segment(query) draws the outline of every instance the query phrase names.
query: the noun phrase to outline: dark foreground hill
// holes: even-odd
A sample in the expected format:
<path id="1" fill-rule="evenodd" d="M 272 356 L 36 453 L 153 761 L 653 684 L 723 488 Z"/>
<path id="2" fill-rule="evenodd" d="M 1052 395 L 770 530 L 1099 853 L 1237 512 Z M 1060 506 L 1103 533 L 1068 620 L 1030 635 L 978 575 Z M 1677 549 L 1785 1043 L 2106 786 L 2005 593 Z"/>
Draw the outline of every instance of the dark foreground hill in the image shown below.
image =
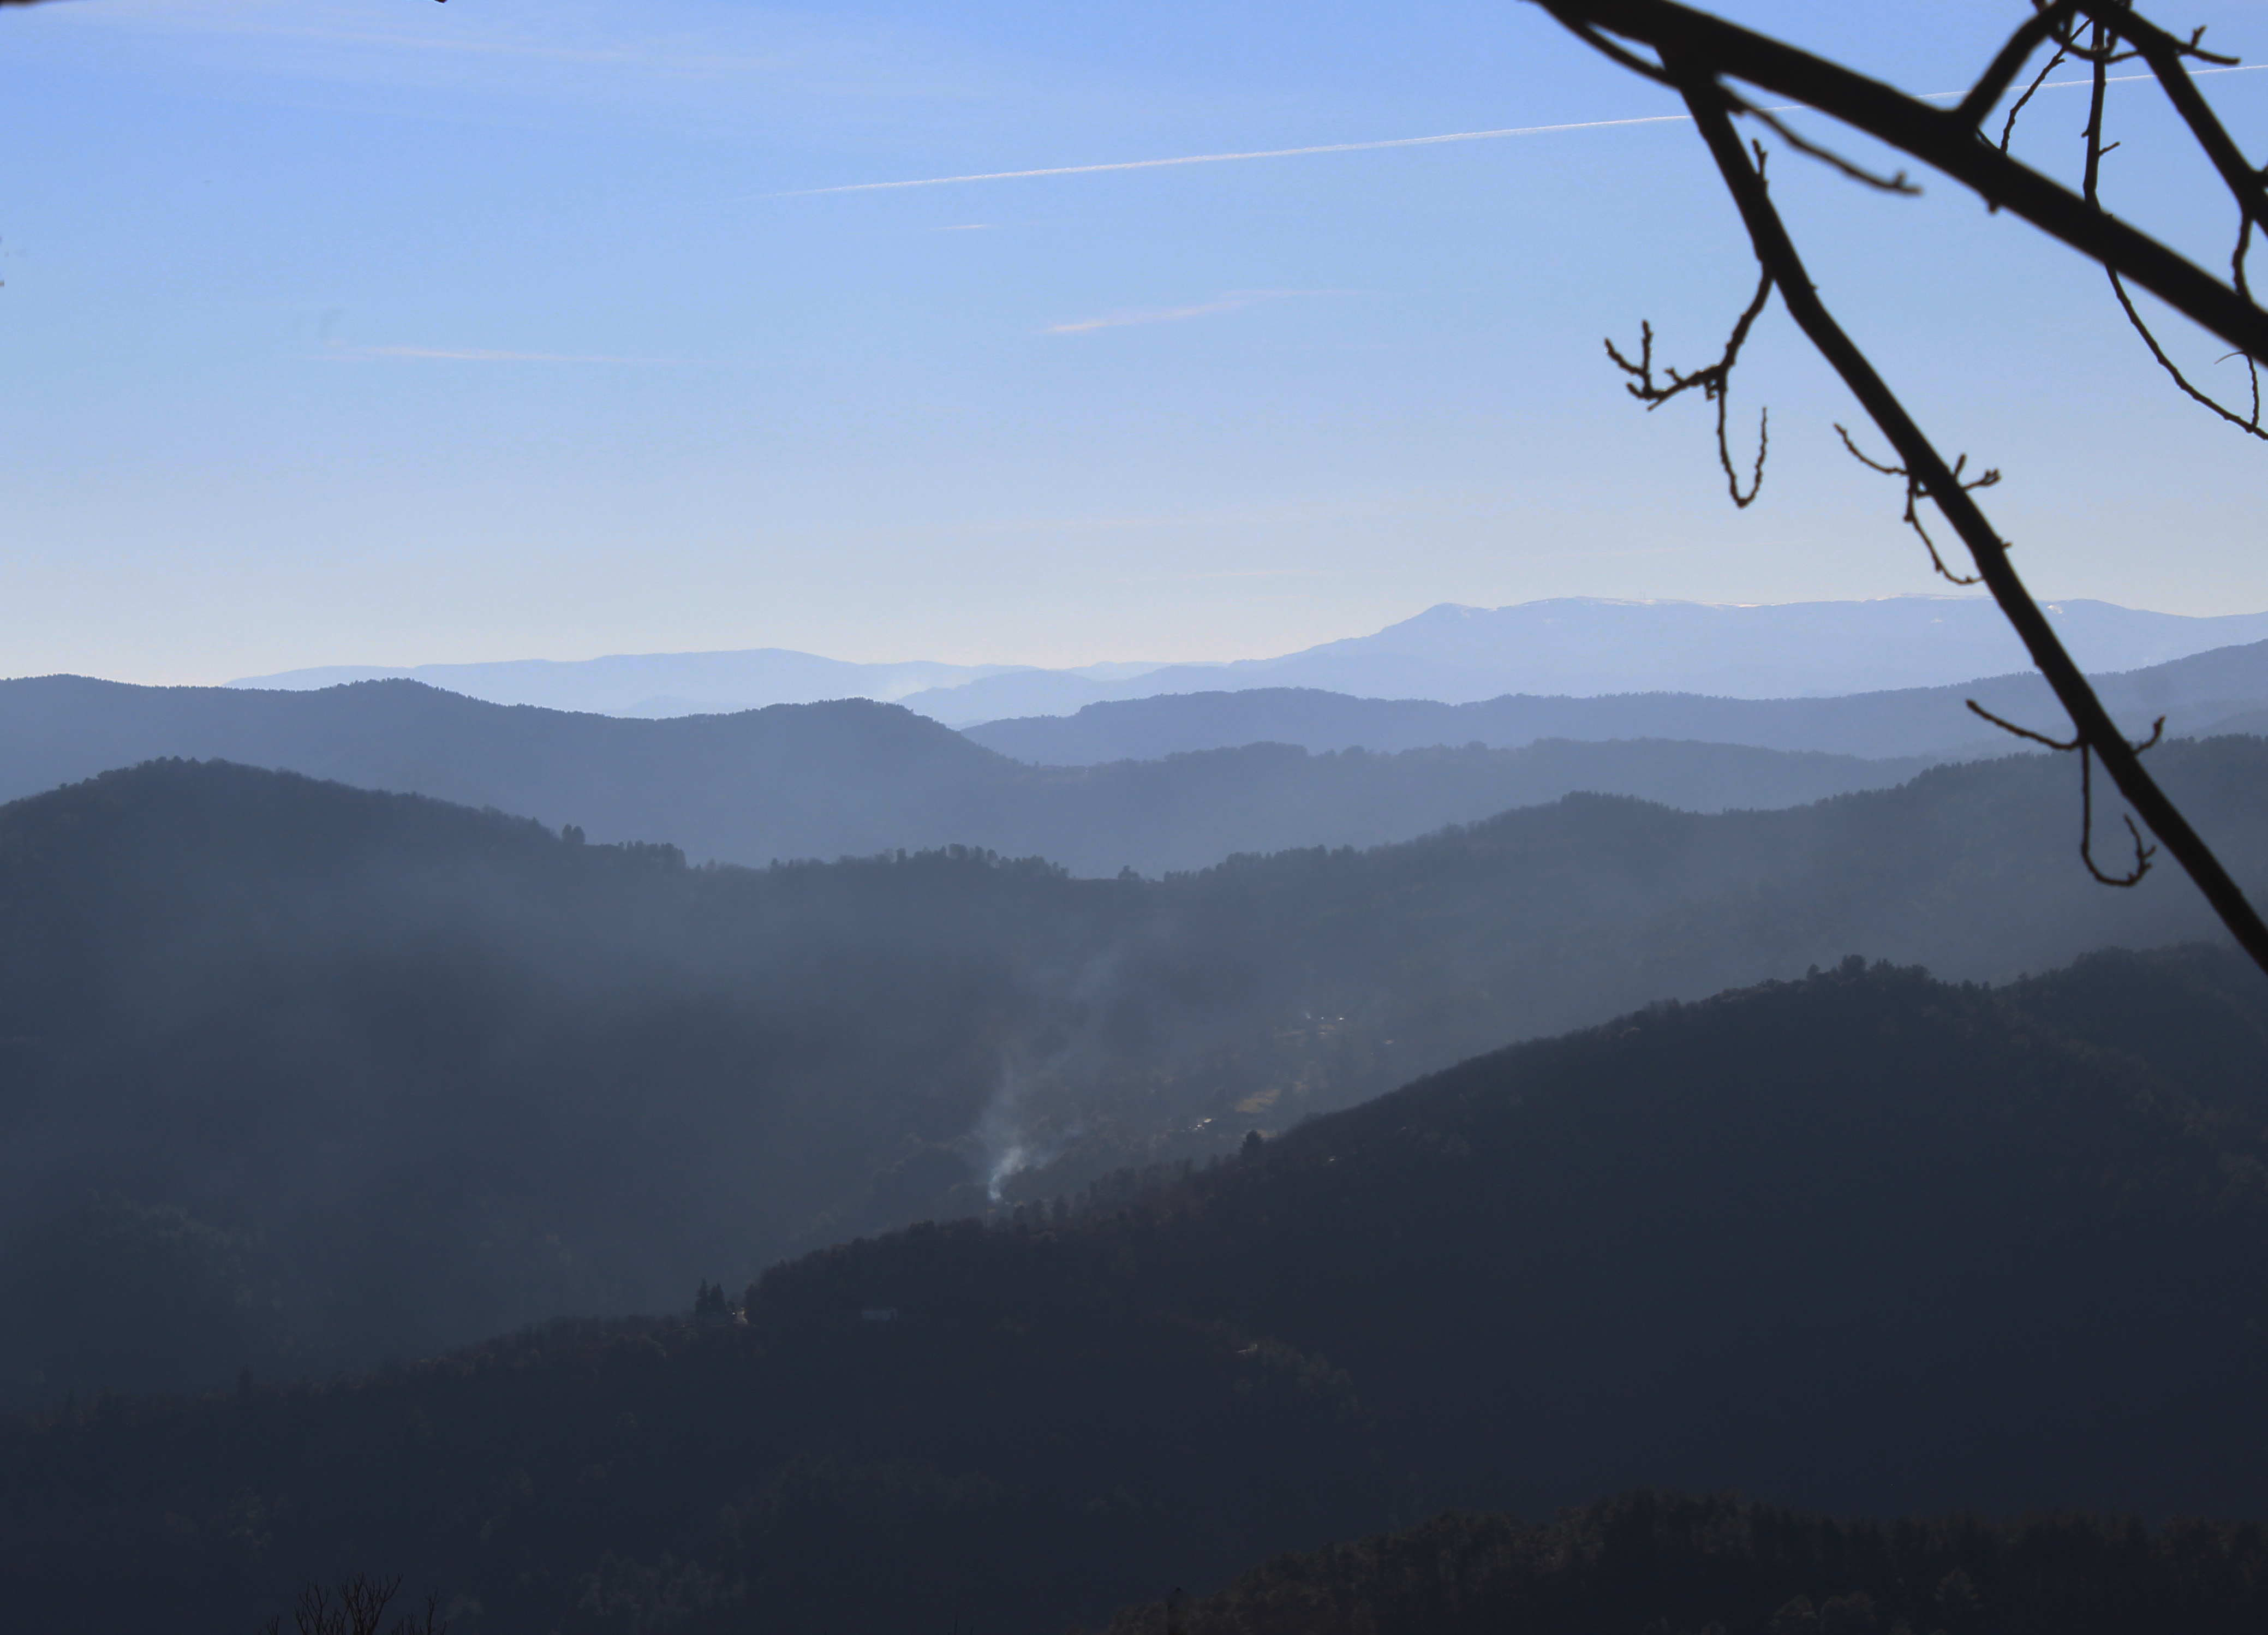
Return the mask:
<path id="1" fill-rule="evenodd" d="M 1254 858 L 1167 881 L 1087 880 L 964 851 L 765 870 L 689 869 L 669 850 L 573 844 L 529 821 L 234 767 L 158 763 L 0 809 L 0 1403 L 50 1402 L 69 1389 L 202 1387 L 238 1367 L 297 1375 L 422 1353 L 557 1313 L 652 1309 L 701 1276 L 743 1281 L 777 1256 L 853 1234 L 1069 1189 L 1124 1163 L 1206 1155 L 1503 1043 L 1871 951 L 1966 977 L 2008 977 L 2111 942 L 2147 947 L 2214 932 L 2184 880 L 2162 869 L 2129 893 L 2089 886 L 2073 858 L 2072 768 L 2043 758 L 1940 770 L 1904 787 L 1787 812 L 1694 816 L 1627 800 L 1581 797 L 1395 848 Z M 2161 773 L 2248 884 L 2268 880 L 2268 743 L 2228 739 L 2153 751 Z"/>
<path id="2" fill-rule="evenodd" d="M 2070 1514 L 1996 1525 L 1969 1517 L 1880 1523 L 1840 1521 L 1738 1500 L 1643 1492 L 1582 1507 L 1538 1525 L 1497 1514 L 1446 1514 L 1411 1530 L 1276 1559 L 1194 1603 L 1167 1601 L 1126 1611 L 1109 1624 L 1109 1635 L 1610 1635 L 1717 1631 L 1722 1635 L 2131 1635 L 2177 1629 L 2188 1635 L 2237 1635 L 2268 1624 L 2268 1529 L 2258 1524 L 2177 1524 L 2154 1532 L 2132 1521 Z"/>
<path id="3" fill-rule="evenodd" d="M 0 1426 L 0 1596 L 27 1628 L 246 1631 L 306 1577 L 371 1568 L 441 1587 L 466 1635 L 965 1627 L 1037 1635 L 1183 1585 L 1202 1594 L 1265 1555 L 1403 1525 L 1450 1502 L 1535 1513 L 1631 1485 L 1739 1486 L 1767 1500 L 1864 1513 L 2073 1506 L 2257 1517 L 2267 1506 L 2268 1108 L 2257 1067 L 2268 996 L 2228 955 L 2109 956 L 1999 992 L 1862 963 L 1494 1053 L 1182 1176 L 1094 1186 L 1078 1202 L 844 1245 L 768 1273 L 734 1317 L 556 1327 L 322 1387 L 240 1386 L 196 1400 L 96 1402 Z M 1585 1635 L 1701 1628 L 1632 1620 L 1607 1566 L 1651 1550 L 1664 1582 L 1708 1592 L 1728 1629 L 1889 1629 L 1881 1551 L 1931 1571 L 1901 1594 L 1947 1596 L 1948 1635 L 2064 1626 L 2002 1618 L 2043 1576 L 2162 1592 L 2172 1612 L 2203 1583 L 2257 1595 L 2254 1534 L 1994 1533 L 1975 1527 L 1840 1531 L 1723 1506 L 1680 1530 L 1625 1509 L 1566 1524 L 1585 1553 L 1543 1581 L 1597 1590 Z M 1840 1602 L 1830 1623 L 1746 1624 L 1759 1593 Z M 1380 1546 L 1315 1595 L 1318 1615 L 1375 1590 Z M 1508 1590 L 1485 1558 L 1503 1538 L 1476 1530 L 1461 1563 L 1483 1602 Z M 2154 1018 L 2185 1019 L 2170 1057 Z"/>
<path id="4" fill-rule="evenodd" d="M 1384 843 L 1582 790 L 1635 796 L 1690 810 L 1784 806 L 1901 781 L 1927 764 L 1688 742 L 1538 745 L 1513 751 L 1466 744 L 1402 754 L 1322 754 L 1251 736 L 1207 753 L 1081 769 L 1024 767 L 899 707 L 857 699 L 668 720 L 627 719 L 479 702 L 406 681 L 374 681 L 310 692 L 138 687 L 63 676 L 0 682 L 0 800 L 158 757 L 222 759 L 578 825 L 596 840 L 673 843 L 693 858 L 753 864 L 957 844 L 1049 858 L 1086 876 L 1200 868 L 1240 851 Z"/>
<path id="5" fill-rule="evenodd" d="M 1763 697 L 1653 692 L 1560 696 L 1515 694 L 1459 704 L 1408 696 L 1364 696 L 1295 687 L 1179 693 L 1088 704 L 1075 714 L 998 719 L 963 729 L 970 740 L 1024 762 L 1081 766 L 1263 741 L 1294 745 L 1319 752 L 1359 748 L 1380 753 L 1449 744 L 1516 748 L 1541 740 L 1673 740 L 1869 757 L 1962 758 L 2002 751 L 2006 743 L 1964 707 L 1970 697 L 2005 717 L 2061 733 L 2064 714 L 2042 679 L 2028 672 L 1943 686 L 1830 696 Z M 2268 703 L 2268 644 L 2254 642 L 2095 679 L 2105 705 L 2143 737 L 2159 714 L 2176 735 L 2253 729 L 2222 724 L 2258 714 Z"/>

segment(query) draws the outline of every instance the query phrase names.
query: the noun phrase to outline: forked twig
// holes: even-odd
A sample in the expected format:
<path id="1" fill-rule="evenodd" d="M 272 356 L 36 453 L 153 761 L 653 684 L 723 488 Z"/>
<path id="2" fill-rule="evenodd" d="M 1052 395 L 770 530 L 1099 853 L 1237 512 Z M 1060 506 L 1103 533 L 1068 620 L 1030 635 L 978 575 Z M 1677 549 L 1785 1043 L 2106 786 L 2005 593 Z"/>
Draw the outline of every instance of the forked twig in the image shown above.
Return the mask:
<path id="1" fill-rule="evenodd" d="M 2058 740 L 2007 720 L 1970 699 L 1965 704 L 1974 713 L 2001 730 L 2058 752 L 2077 752 L 2080 757 L 2082 806 L 2080 853 L 2083 864 L 2097 882 L 2119 888 L 2134 887 L 2148 873 L 2158 847 L 2145 843 L 2131 814 L 2122 814 L 2134 850 L 2134 865 L 2125 874 L 2111 875 L 2099 866 L 2093 857 L 2092 747 L 2080 736 Z M 2166 717 L 2158 717 L 2148 739 L 2129 747 L 2138 755 L 2161 741 Z"/>
<path id="2" fill-rule="evenodd" d="M 2059 46 L 2008 110 L 1999 143 L 1999 149 L 2004 153 L 2008 151 L 2015 125 L 2024 108 L 2056 68 L 2068 59 L 2069 52 Z"/>
<path id="3" fill-rule="evenodd" d="M 1935 571 L 1952 584 L 1966 586 L 1980 583 L 1980 575 L 1959 575 L 1948 567 L 1918 513 L 1918 502 L 1928 495 L 1925 483 L 1906 468 L 1877 461 L 1859 448 L 1851 432 L 1839 422 L 1833 424 L 1848 453 L 1859 463 L 1878 473 L 1902 479 L 1906 484 L 1905 504 L 1902 519 L 1922 540 Z M 1998 468 L 1988 468 L 1977 479 L 1962 481 L 1966 453 L 1957 456 L 1950 473 L 1962 490 L 1970 491 L 1997 485 L 2002 478 Z"/>
<path id="4" fill-rule="evenodd" d="M 1748 490 L 1744 495 L 1729 446 L 1727 418 L 1730 379 L 1752 327 L 1768 302 L 1774 284 L 1770 271 L 1763 272 L 1754 296 L 1734 326 L 1719 361 L 1690 374 L 1663 365 L 1668 385 L 1656 380 L 1651 322 L 1642 322 L 1639 357 L 1631 361 L 1609 337 L 1603 344 L 1612 361 L 1629 377 L 1624 388 L 1650 411 L 1687 392 L 1697 389 L 1717 406 L 1716 438 L 1719 460 L 1735 507 L 1747 508 L 1760 493 L 1769 443 L 1768 409 L 1760 411 L 1759 442 Z"/>

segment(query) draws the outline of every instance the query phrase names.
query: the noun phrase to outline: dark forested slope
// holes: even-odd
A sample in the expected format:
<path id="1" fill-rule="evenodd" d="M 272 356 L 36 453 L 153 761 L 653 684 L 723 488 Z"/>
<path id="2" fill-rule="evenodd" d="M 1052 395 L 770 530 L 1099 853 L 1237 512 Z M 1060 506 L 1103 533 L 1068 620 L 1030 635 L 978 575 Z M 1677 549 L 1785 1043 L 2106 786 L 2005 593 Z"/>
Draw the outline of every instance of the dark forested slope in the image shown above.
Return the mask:
<path id="1" fill-rule="evenodd" d="M 2268 1294 L 2268 1136 L 2251 1101 L 2191 1083 L 2192 1064 L 2249 1050 L 2268 1013 L 2215 955 L 2113 956 L 1999 992 L 1859 963 L 1484 1057 L 1190 1175 L 1096 1186 L 1074 1204 L 851 1243 L 777 1269 L 751 1291 L 746 1318 L 566 1326 L 321 1388 L 245 1385 L 195 1401 L 95 1403 L 0 1426 L 0 1594 L 33 1628 L 244 1630 L 307 1575 L 370 1565 L 442 1587 L 468 1635 L 955 1625 L 1037 1633 L 1183 1584 L 1202 1593 L 1261 1556 L 1403 1524 L 1451 1499 L 1534 1510 L 1635 1484 L 1741 1485 L 1764 1499 L 1857 1512 L 2069 1506 L 2257 1515 L 2268 1503 L 2268 1340 L 2257 1320 Z M 1754 1596 L 1880 1597 L 1880 1539 L 1719 1506 L 1707 1513 L 1722 1572 L 1694 1561 L 1695 1532 L 1596 1512 L 1566 1536 L 1660 1551 L 1664 1585 L 1733 1595 L 1708 1616 L 1754 1629 Z M 2074 1581 L 2175 1590 L 2256 1560 L 2257 1539 L 2187 1533 L 2186 1558 L 2128 1534 L 2066 1536 Z M 1990 1613 L 2024 1580 L 2008 1536 L 1950 1527 L 1889 1535 L 1933 1594 L 1958 1570 Z M 2049 1017 L 2101 1008 L 2199 1019 L 2176 1058 L 2158 1059 L 2154 1030 L 2112 1013 L 2097 1031 L 2132 1033 L 2140 1052 L 2070 1035 Z M 1484 1558 L 1515 1547 L 1481 1529 L 1460 1565 L 1480 1600 L 1521 1593 Z M 1601 1596 L 1585 1635 L 1701 1627 L 1622 1621 L 1613 1572 L 1578 1585 Z M 1360 1552 L 1299 1628 L 1373 1592 Z M 2059 1627 L 1973 1617 L 1948 1631 Z"/>
<path id="2" fill-rule="evenodd" d="M 421 1352 L 554 1313 L 650 1307 L 698 1275 L 744 1279 L 775 1256 L 849 1234 L 1072 1188 L 1123 1163 L 1217 1153 L 1251 1126 L 1277 1130 L 1500 1043 L 1868 951 L 1964 976 L 2007 977 L 2110 942 L 2152 946 L 2212 932 L 2184 880 L 2162 869 L 2131 893 L 2088 886 L 2073 859 L 2071 767 L 2021 759 L 1935 771 L 1904 787 L 1789 812 L 1696 816 L 1623 799 L 1582 797 L 1397 847 L 1253 858 L 1167 881 L 1087 880 L 966 851 L 757 871 L 689 869 L 669 850 L 575 845 L 526 821 L 226 766 L 153 763 L 0 810 L 0 1291 L 26 1320 L 0 1329 L 0 1401 L 40 1402 L 67 1389 L 204 1384 L 239 1364 L 298 1373 Z M 2268 743 L 2230 739 L 2153 753 L 2244 881 L 2264 879 Z"/>
<path id="3" fill-rule="evenodd" d="M 1814 978 L 1638 1013 L 1600 1028 L 1495 1052 L 1260 1145 L 1256 1154 L 1067 1234 L 903 1234 L 836 1248 L 767 1273 L 751 1312 L 785 1324 L 867 1302 L 958 1315 L 1166 1307 L 1271 1335 L 1343 1366 L 1402 1455 L 1462 1491 L 1528 1509 L 1638 1484 L 1724 1485 L 1837 1509 L 2080 1502 L 2251 1513 L 2268 1503 L 2260 1296 L 2268 1293 L 2268 1144 L 2255 1055 L 2268 991 L 2227 1004 L 2230 956 L 2115 955 L 1999 992 L 1852 961 Z M 2085 1005 L 2141 1054 L 2064 1033 L 2047 1019 Z M 2147 1018 L 2180 1012 L 2192 1030 L 2161 1053 Z"/>
<path id="4" fill-rule="evenodd" d="M 404 681 L 374 681 L 303 693 L 133 686 L 64 676 L 0 681 L 0 799 L 16 798 L 158 756 L 224 759 L 578 825 L 597 840 L 673 843 L 693 858 L 751 864 L 960 844 L 1049 858 L 1084 876 L 1199 868 L 1238 851 L 1388 843 L 1582 790 L 1629 794 L 1691 810 L 1791 805 L 1896 782 L 1924 765 L 1690 742 L 1548 745 L 1512 751 L 1469 745 L 1397 754 L 1311 754 L 1297 747 L 1254 741 L 1150 762 L 1074 769 L 1023 767 L 905 709 L 855 699 L 666 720 L 627 719 L 483 703 Z"/>
<path id="5" fill-rule="evenodd" d="M 1837 1521 L 1741 1500 L 1642 1492 L 1571 1510 L 1548 1523 L 1527 1524 L 1501 1514 L 1446 1514 L 1414 1529 L 1275 1559 L 1194 1603 L 1169 1600 L 1128 1610 L 1109 1625 L 1109 1635 L 2131 1635 L 2177 1629 L 2188 1635 L 2238 1635 L 2268 1623 L 2268 1527 L 2179 1523 L 2153 1531 L 2131 1520 L 2066 1514 L 1994 1525 L 1972 1516 L 1882 1522 Z"/>

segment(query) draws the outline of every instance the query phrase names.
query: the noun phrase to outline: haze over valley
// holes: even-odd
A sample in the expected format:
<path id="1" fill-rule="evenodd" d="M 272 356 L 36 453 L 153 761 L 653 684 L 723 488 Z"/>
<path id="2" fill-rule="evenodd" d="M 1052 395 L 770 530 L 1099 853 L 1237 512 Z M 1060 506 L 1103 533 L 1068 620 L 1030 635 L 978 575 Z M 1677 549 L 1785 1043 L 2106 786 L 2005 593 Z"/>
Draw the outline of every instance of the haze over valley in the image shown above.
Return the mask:
<path id="1" fill-rule="evenodd" d="M 2258 1635 L 2268 1627 L 2268 559 L 2262 556 L 2268 16 L 2242 0 L 1833 7 L 1778 0 L 1553 0 L 1506 6 L 541 4 L 538 0 L 0 0 L 0 76 L 19 147 L 0 217 L 0 1635 Z"/>

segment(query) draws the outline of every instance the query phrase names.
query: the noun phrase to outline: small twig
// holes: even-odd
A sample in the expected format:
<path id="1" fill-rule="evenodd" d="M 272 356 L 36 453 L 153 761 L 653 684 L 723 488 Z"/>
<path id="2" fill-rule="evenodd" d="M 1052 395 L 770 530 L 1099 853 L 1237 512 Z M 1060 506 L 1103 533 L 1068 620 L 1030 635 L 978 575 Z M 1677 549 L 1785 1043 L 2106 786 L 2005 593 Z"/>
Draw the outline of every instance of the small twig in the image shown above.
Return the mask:
<path id="1" fill-rule="evenodd" d="M 2036 48 L 2064 24 L 2072 8 L 2071 0 L 2059 0 L 2058 4 L 2036 5 L 2035 15 L 2017 28 L 1954 113 L 1954 118 L 1967 127 L 1977 128 L 2004 93 Z"/>
<path id="2" fill-rule="evenodd" d="M 1910 181 L 1903 169 L 1889 177 L 1871 172 L 1829 149 L 1808 140 L 1766 109 L 1727 93 L 1735 111 L 1758 119 L 1797 151 L 1830 166 L 1846 177 L 1881 191 L 1911 196 L 1919 196 L 1923 189 Z"/>
<path id="3" fill-rule="evenodd" d="M 2092 749 L 2082 743 L 2080 751 L 2082 770 L 2082 827 L 2080 851 L 2082 862 L 2095 880 L 2102 884 L 2117 887 L 2131 887 L 2136 885 L 2151 871 L 2151 860 L 2158 848 L 2144 843 L 2132 814 L 2122 814 L 2133 847 L 2134 861 L 2132 870 L 2124 875 L 2110 875 L 2096 864 L 2092 854 Z"/>
<path id="4" fill-rule="evenodd" d="M 1657 63 L 1649 63 L 1620 45 L 1590 25 L 1569 19 L 1565 26 L 1586 42 L 1619 65 L 1656 83 L 1667 85 L 1674 84 L 1665 70 Z"/>
<path id="5" fill-rule="evenodd" d="M 2082 768 L 2082 818 L 2080 855 L 2090 875 L 2101 884 L 2124 888 L 2137 885 L 2149 872 L 2157 847 L 2145 843 L 2131 814 L 2124 816 L 2134 850 L 2134 865 L 2124 875 L 2110 875 L 2099 866 L 2093 857 L 2092 748 L 2080 735 L 2060 740 L 2007 720 L 1971 700 L 1965 701 L 1969 710 L 2005 732 L 2060 753 L 2078 752 Z M 2157 745 L 2162 736 L 2166 718 L 2158 718 L 2148 739 L 2130 747 L 2137 755 Z"/>
<path id="6" fill-rule="evenodd" d="M 1917 503 L 1928 495 L 1924 482 L 1905 468 L 1874 460 L 1859 449 L 1849 431 L 1839 422 L 1833 425 L 1852 457 L 1875 472 L 1904 480 L 1907 488 L 1902 521 L 1914 531 L 1925 544 L 1935 571 L 1953 584 L 1965 586 L 1980 583 L 1980 575 L 1959 575 L 1948 567 L 1919 514 Z M 2002 476 L 1997 468 L 1989 468 L 1977 479 L 1962 481 L 1966 460 L 1965 453 L 1957 457 L 1950 472 L 1955 482 L 1965 492 L 1997 485 Z"/>
<path id="7" fill-rule="evenodd" d="M 2237 414 L 2191 383 L 2167 354 L 2139 312 L 2117 272 L 2106 269 L 2109 280 L 2120 306 L 2132 328 L 2140 335 L 2153 357 L 2182 392 L 2231 425 L 2261 440 L 2268 441 L 2268 431 L 2262 423 L 2257 362 L 2242 353 L 2228 356 L 2244 356 L 2251 379 L 2251 411 L 2249 417 Z"/>
<path id="8" fill-rule="evenodd" d="M 1640 354 L 1635 362 L 1622 352 L 1609 337 L 1603 342 L 1609 357 L 1629 377 L 1624 388 L 1650 411 L 1695 388 L 1717 405 L 1716 438 L 1719 460 L 1735 507 L 1747 508 L 1760 492 L 1768 449 L 1768 409 L 1760 412 L 1759 444 L 1747 493 L 1742 493 L 1740 476 L 1730 450 L 1727 418 L 1730 376 L 1756 320 L 1765 307 L 1774 285 L 1769 271 L 1763 273 L 1753 298 L 1734 325 L 1719 362 L 1690 374 L 1664 365 L 1667 385 L 1656 380 L 1651 322 L 1642 322 Z"/>
<path id="9" fill-rule="evenodd" d="M 2055 69 L 2068 60 L 2069 51 L 2059 47 L 2008 111 L 1999 143 L 1999 149 L 2004 154 L 2008 151 L 2017 120 L 2025 107 Z"/>
<path id="10" fill-rule="evenodd" d="M 2058 752 L 2070 752 L 2081 747 L 2082 740 L 2077 737 L 2066 740 L 2052 739 L 2038 732 L 2021 726 L 1987 710 L 1972 699 L 1965 700 L 1967 708 L 1975 714 L 2010 734 L 2036 742 Z"/>

